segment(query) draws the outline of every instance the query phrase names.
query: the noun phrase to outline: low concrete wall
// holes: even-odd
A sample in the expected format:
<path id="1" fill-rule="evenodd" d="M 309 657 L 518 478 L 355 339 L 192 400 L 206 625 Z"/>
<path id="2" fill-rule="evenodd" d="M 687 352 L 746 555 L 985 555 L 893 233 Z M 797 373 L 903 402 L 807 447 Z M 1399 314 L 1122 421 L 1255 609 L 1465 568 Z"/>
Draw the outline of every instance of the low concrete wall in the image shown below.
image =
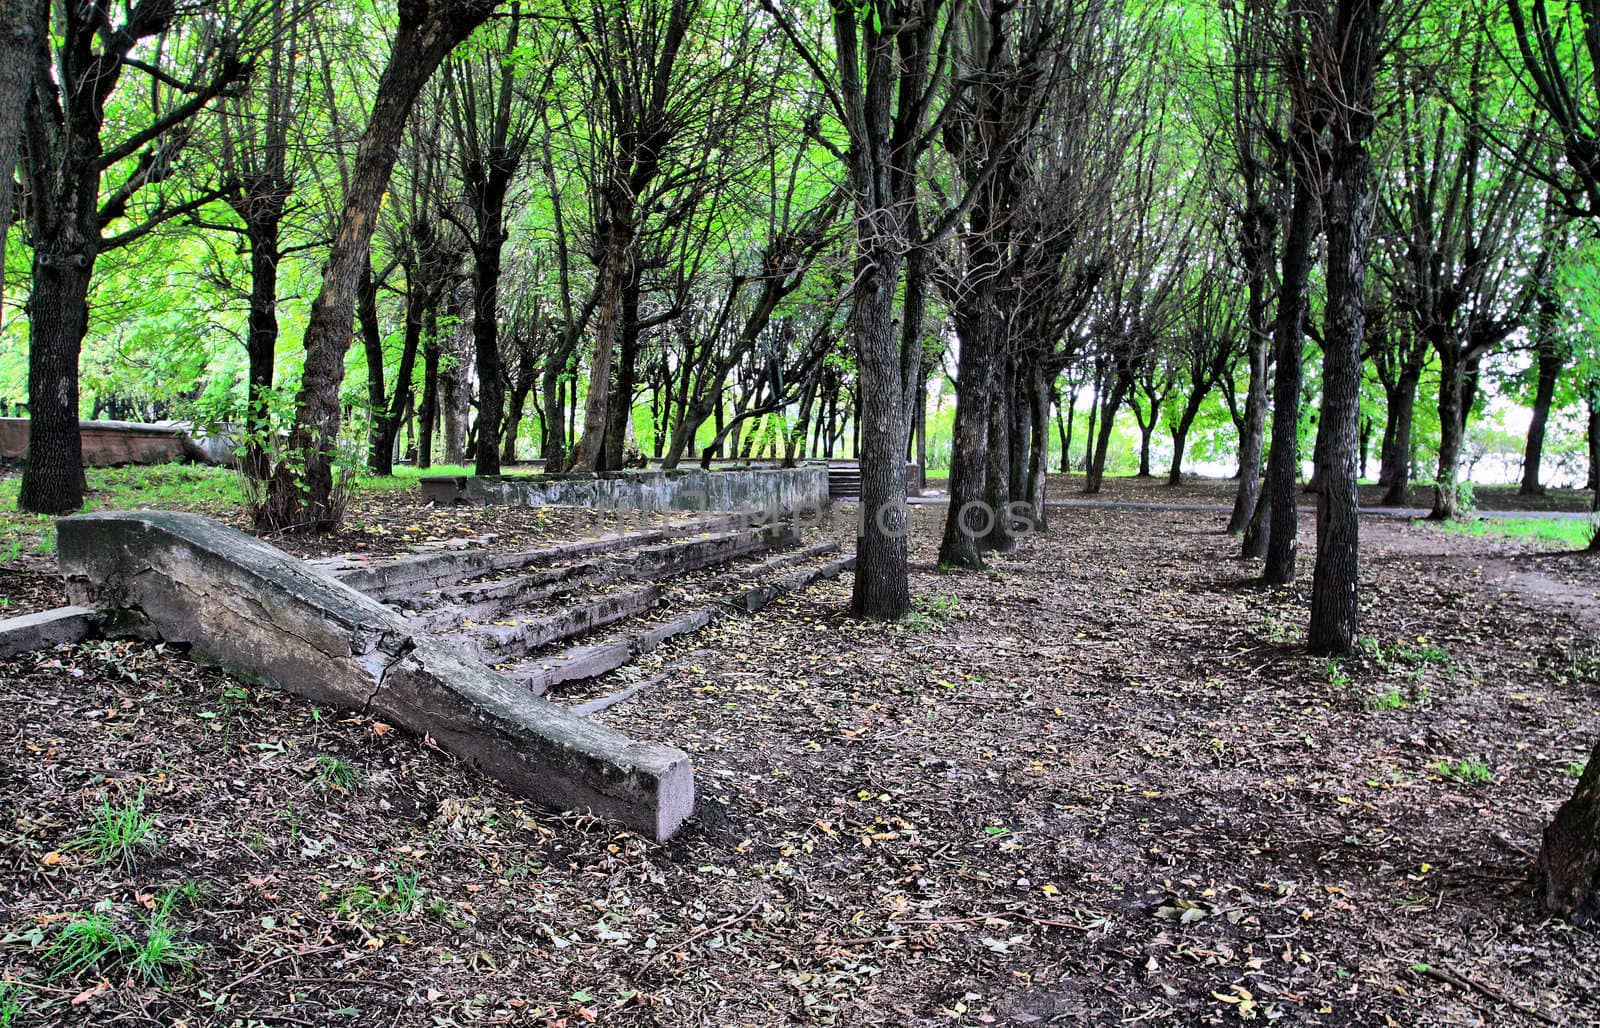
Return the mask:
<path id="1" fill-rule="evenodd" d="M 80 421 L 80 430 L 85 466 L 109 466 L 127 464 L 161 464 L 181 461 L 192 452 L 185 431 L 175 427 L 108 421 Z M 28 451 L 31 421 L 26 418 L 0 418 L 0 456 L 14 460 L 24 459 Z"/>
<path id="2" fill-rule="evenodd" d="M 359 710 L 435 739 L 440 746 L 539 803 L 563 809 L 591 809 L 660 841 L 672 835 L 694 809 L 693 775 L 687 755 L 667 746 L 638 742 L 531 694 L 522 684 L 490 669 L 376 601 L 269 545 L 197 515 L 143 511 L 84 515 L 58 520 L 60 561 L 72 602 L 99 611 L 104 633 L 158 638 L 190 646 L 241 675 L 323 702 Z"/>
<path id="3" fill-rule="evenodd" d="M 788 468 L 760 468 L 704 471 L 698 468 L 663 471 L 636 471 L 500 477 L 440 476 L 421 480 L 423 499 L 446 504 L 525 506 L 572 506 L 612 510 L 742 510 L 790 513 L 819 511 L 828 505 L 828 469 L 820 464 Z"/>

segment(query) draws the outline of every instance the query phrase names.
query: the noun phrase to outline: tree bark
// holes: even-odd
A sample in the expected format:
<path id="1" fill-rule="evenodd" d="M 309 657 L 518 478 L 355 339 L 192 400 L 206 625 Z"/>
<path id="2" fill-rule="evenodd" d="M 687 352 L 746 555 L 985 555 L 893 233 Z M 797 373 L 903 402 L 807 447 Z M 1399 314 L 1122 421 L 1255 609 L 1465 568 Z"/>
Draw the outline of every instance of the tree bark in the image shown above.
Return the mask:
<path id="1" fill-rule="evenodd" d="M 1379 34 L 1379 0 L 1340 0 L 1335 13 L 1336 38 L 1341 42 L 1337 95 L 1342 116 L 1336 123 L 1327 212 L 1327 312 L 1324 336 L 1324 395 L 1321 425 L 1323 439 L 1317 524 L 1318 547 L 1312 586 L 1308 648 L 1313 654 L 1342 655 L 1355 651 L 1359 616 L 1359 535 L 1358 442 L 1365 320 L 1365 286 L 1373 219 L 1372 172 L 1368 144 L 1373 125 L 1372 107 Z"/>
<path id="2" fill-rule="evenodd" d="M 1547 913 L 1565 918 L 1577 925 L 1588 925 L 1600 920 L 1600 744 L 1591 753 L 1573 794 L 1558 810 L 1552 822 L 1544 831 L 1536 868 L 1543 907 Z"/>
<path id="3" fill-rule="evenodd" d="M 1437 348 L 1441 359 L 1441 377 L 1438 399 L 1438 411 L 1440 423 L 1440 440 L 1433 506 L 1429 516 L 1430 520 L 1453 520 L 1460 514 L 1458 475 L 1463 433 L 1462 396 L 1464 362 L 1456 345 L 1448 344 Z"/>
<path id="4" fill-rule="evenodd" d="M 20 510 L 60 516 L 80 509 L 86 491 L 79 426 L 79 390 L 78 361 L 87 326 L 88 295 L 94 262 L 92 243 L 88 240 L 57 239 L 58 250 L 42 241 L 34 256 L 30 314 L 29 389 L 30 440 L 18 505 Z"/>
<path id="5" fill-rule="evenodd" d="M 49 7 L 43 0 L 7 0 L 0 8 L 0 298 L 3 300 L 6 246 L 14 208 L 13 185 L 23 134 L 25 114 L 35 72 L 35 53 L 41 27 L 40 15 Z"/>
<path id="6" fill-rule="evenodd" d="M 1317 216 L 1315 170 L 1307 166 L 1308 156 L 1297 161 L 1290 216 L 1285 235 L 1278 316 L 1274 332 L 1275 363 L 1271 444 L 1264 494 L 1258 505 L 1265 501 L 1265 563 L 1262 580 L 1271 586 L 1292 583 L 1296 572 L 1298 516 L 1299 426 L 1303 339 L 1312 244 L 1316 234 Z M 1305 148 L 1315 147 L 1314 141 L 1302 140 L 1296 145 Z"/>
<path id="7" fill-rule="evenodd" d="M 1537 384 L 1524 456 L 1523 472 L 1519 491 L 1520 495 L 1542 495 L 1546 490 L 1541 482 L 1541 465 L 1549 415 L 1556 387 L 1564 364 L 1563 355 L 1557 336 L 1557 319 L 1559 315 L 1559 300 L 1550 289 L 1541 292 L 1535 329 L 1537 337 L 1536 350 Z"/>
<path id="8" fill-rule="evenodd" d="M 1424 359 L 1408 360 L 1393 390 L 1388 391 L 1385 434 L 1380 461 L 1380 482 L 1387 487 L 1382 502 L 1386 506 L 1405 506 L 1409 501 L 1412 441 L 1416 395 L 1427 349 L 1424 345 L 1412 349 Z"/>

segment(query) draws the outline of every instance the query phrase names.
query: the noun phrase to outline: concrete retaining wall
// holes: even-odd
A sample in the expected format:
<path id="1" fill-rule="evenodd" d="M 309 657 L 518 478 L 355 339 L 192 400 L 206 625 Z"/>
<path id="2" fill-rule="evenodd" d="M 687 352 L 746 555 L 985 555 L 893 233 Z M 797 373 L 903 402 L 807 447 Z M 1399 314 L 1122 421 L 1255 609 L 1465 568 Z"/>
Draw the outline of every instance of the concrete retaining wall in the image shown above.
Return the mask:
<path id="1" fill-rule="evenodd" d="M 440 476 L 421 480 L 424 499 L 445 504 L 524 506 L 572 506 L 611 510 L 743 510 L 791 513 L 819 511 L 828 505 L 828 468 L 819 464 L 786 469 L 778 468 L 706 471 L 696 468 L 665 471 L 636 471 L 500 477 Z"/>
<path id="2" fill-rule="evenodd" d="M 153 636 L 193 647 L 243 677 L 376 716 L 433 739 L 444 749 L 501 780 L 512 789 L 550 807 L 593 810 L 659 840 L 669 837 L 694 810 L 693 775 L 687 755 L 671 747 L 639 742 L 531 694 L 524 685 L 491 669 L 377 602 L 268 544 L 193 514 L 140 512 L 79 515 L 58 521 L 60 561 L 72 602 L 98 611 L 106 634 Z"/>
<path id="3" fill-rule="evenodd" d="M 191 445 L 184 430 L 175 427 L 108 421 L 81 421 L 79 425 L 85 466 L 110 466 L 128 464 L 161 464 L 182 461 L 190 452 Z M 28 418 L 0 418 L 0 456 L 14 460 L 24 459 L 28 451 L 31 424 Z"/>

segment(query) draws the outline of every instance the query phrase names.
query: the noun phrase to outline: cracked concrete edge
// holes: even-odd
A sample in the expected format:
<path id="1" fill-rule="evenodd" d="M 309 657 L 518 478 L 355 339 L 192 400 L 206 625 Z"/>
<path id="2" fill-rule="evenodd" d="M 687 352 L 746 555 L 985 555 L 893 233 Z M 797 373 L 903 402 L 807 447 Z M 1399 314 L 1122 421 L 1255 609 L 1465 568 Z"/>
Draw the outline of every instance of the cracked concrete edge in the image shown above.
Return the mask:
<path id="1" fill-rule="evenodd" d="M 58 520 L 60 563 L 73 602 L 105 612 L 105 632 L 158 637 L 190 647 L 245 677 L 323 702 L 367 712 L 436 741 L 440 747 L 536 802 L 556 808 L 592 810 L 660 841 L 670 837 L 694 811 L 693 775 L 687 755 L 671 747 L 631 739 L 529 693 L 521 684 L 480 664 L 448 642 L 423 632 L 381 604 L 255 538 L 192 514 L 143 511 L 81 515 Z"/>
<path id="2" fill-rule="evenodd" d="M 51 649 L 63 645 L 75 645 L 92 637 L 98 629 L 99 619 L 94 610 L 78 606 L 66 606 L 41 612 L 0 620 L 0 659 L 7 659 L 29 651 Z"/>

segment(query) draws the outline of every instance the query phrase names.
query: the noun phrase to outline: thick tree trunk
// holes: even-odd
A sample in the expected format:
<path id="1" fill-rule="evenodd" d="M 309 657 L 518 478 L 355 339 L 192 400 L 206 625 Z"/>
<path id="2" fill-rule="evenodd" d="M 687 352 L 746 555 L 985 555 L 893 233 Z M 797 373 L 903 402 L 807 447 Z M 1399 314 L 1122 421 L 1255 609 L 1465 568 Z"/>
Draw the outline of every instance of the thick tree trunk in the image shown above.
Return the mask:
<path id="1" fill-rule="evenodd" d="M 1542 905 L 1547 913 L 1565 918 L 1578 925 L 1588 925 L 1600 920 L 1600 744 L 1591 753 L 1573 794 L 1558 810 L 1552 823 L 1545 829 L 1537 863 L 1537 878 L 1541 888 Z"/>
<path id="2" fill-rule="evenodd" d="M 1319 499 L 1317 517 L 1317 553 L 1312 585 L 1308 648 L 1313 654 L 1342 655 L 1355 651 L 1359 616 L 1359 542 L 1358 441 L 1365 321 L 1365 287 L 1373 218 L 1372 171 L 1367 145 L 1373 122 L 1371 108 L 1377 49 L 1379 0 L 1340 0 L 1335 20 L 1342 39 L 1340 93 L 1349 100 L 1344 112 L 1347 131 L 1335 141 L 1327 210 L 1327 284 Z"/>
<path id="3" fill-rule="evenodd" d="M 1275 358 L 1271 444 L 1265 487 L 1265 563 L 1262 580 L 1271 586 L 1294 581 L 1297 557 L 1300 395 L 1302 383 L 1302 344 L 1312 244 L 1316 234 L 1317 198 L 1313 170 L 1302 165 L 1296 168 L 1290 219 L 1285 236 L 1279 304 L 1274 340 Z M 1300 146 L 1315 145 L 1302 139 Z"/>
<path id="4" fill-rule="evenodd" d="M 958 387 L 949 481 L 950 498 L 939 553 L 940 565 L 976 570 L 984 567 L 978 538 L 987 531 L 989 515 L 984 511 L 989 443 L 990 408 L 995 374 L 989 348 L 989 319 L 974 316 L 956 321 L 961 344 L 958 359 Z"/>
<path id="5" fill-rule="evenodd" d="M 65 252 L 43 248 L 35 251 L 30 305 L 29 394 L 30 437 L 18 508 L 35 514 L 67 515 L 82 507 L 86 489 L 79 424 L 79 360 L 81 344 L 87 330 L 88 293 L 94 264 L 93 247 L 85 241 Z"/>
<path id="6" fill-rule="evenodd" d="M 894 298 L 898 283 L 899 260 L 893 250 L 870 245 L 862 249 L 851 316 L 859 379 L 859 420 L 864 426 L 860 450 L 861 494 L 852 608 L 857 616 L 879 619 L 897 619 L 910 611 L 907 536 L 906 481 L 903 456 L 906 437 L 899 348 L 893 324 Z"/>
<path id="7" fill-rule="evenodd" d="M 604 444 L 605 457 L 602 470 L 618 470 L 622 468 L 633 412 L 632 408 L 636 376 L 640 332 L 639 323 L 640 285 L 639 272 L 636 265 L 631 271 L 623 292 L 620 339 L 614 377 L 614 393 L 608 401 L 607 422 Z"/>
<path id="8" fill-rule="evenodd" d="M 506 236 L 503 213 L 507 183 L 496 173 L 491 174 L 482 196 L 475 198 L 477 213 L 477 241 L 474 247 L 473 334 L 479 393 L 475 471 L 477 475 L 499 475 L 501 468 L 499 444 L 505 397 L 505 381 L 499 349 L 498 314 L 498 291 L 502 270 L 502 249 Z"/>
<path id="9" fill-rule="evenodd" d="M 1441 378 L 1438 401 L 1438 411 L 1440 423 L 1440 440 L 1433 506 L 1429 516 L 1433 520 L 1453 520 L 1460 512 L 1458 475 L 1463 433 L 1462 400 L 1463 362 L 1454 342 L 1438 348 L 1441 360 Z"/>
<path id="10" fill-rule="evenodd" d="M 1411 469 L 1411 456 L 1415 403 L 1421 372 L 1420 361 L 1414 371 L 1411 367 L 1403 369 L 1396 387 L 1389 395 L 1386 416 L 1385 440 L 1380 460 L 1380 481 L 1387 487 L 1382 502 L 1386 506 L 1404 506 L 1408 504 Z"/>
<path id="11" fill-rule="evenodd" d="M 604 448 L 615 351 L 623 325 L 623 293 L 627 272 L 626 265 L 631 244 L 631 235 L 625 228 L 614 224 L 608 229 L 594 353 L 589 366 L 587 403 L 585 407 L 582 436 L 574 453 L 572 471 L 597 471 L 603 469 L 605 458 Z"/>
<path id="12" fill-rule="evenodd" d="M 981 546 L 1000 553 L 1008 553 L 1015 549 L 1016 541 L 1010 521 L 1012 432 L 1013 424 L 1011 409 L 1016 397 L 1009 358 L 1002 356 L 996 360 L 994 393 L 991 398 L 985 482 L 985 500 L 988 510 L 989 532 L 979 540 Z"/>
<path id="13" fill-rule="evenodd" d="M 326 531 L 338 525 L 343 513 L 341 499 L 335 494 L 334 459 L 340 425 L 340 397 L 357 293 L 381 202 L 399 154 L 399 145 L 416 97 L 446 55 L 493 11 L 495 0 L 439 0 L 435 3 L 401 3 L 401 21 L 379 84 L 346 191 L 341 217 L 324 270 L 321 288 L 312 306 L 304 338 L 305 361 L 297 405 L 298 414 L 288 447 L 299 459 L 282 462 L 269 483 L 267 498 L 256 518 L 259 528 Z"/>

